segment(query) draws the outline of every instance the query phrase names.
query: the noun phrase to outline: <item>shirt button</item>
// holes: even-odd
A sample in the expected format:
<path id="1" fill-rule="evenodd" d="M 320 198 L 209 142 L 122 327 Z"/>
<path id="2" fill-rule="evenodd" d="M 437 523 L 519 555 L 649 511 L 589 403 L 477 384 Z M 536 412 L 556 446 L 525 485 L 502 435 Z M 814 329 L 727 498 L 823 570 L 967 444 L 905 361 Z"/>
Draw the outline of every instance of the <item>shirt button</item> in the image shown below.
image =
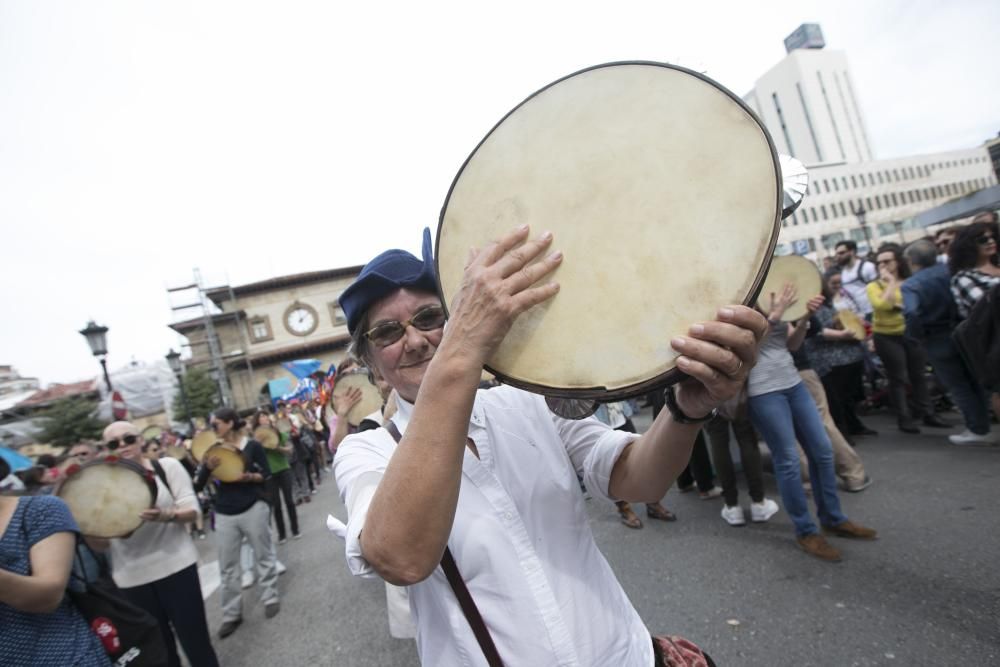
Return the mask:
<path id="1" fill-rule="evenodd" d="M 505 512 L 504 514 L 504 518 L 508 521 L 512 521 L 514 517 L 512 513 L 510 512 Z"/>

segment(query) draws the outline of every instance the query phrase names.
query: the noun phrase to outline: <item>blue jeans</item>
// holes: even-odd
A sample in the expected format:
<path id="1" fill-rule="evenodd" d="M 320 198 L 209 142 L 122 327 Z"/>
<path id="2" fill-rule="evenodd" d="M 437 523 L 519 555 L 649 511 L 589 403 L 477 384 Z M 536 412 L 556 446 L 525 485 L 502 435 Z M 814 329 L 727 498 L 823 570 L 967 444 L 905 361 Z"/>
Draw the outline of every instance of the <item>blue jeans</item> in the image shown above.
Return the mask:
<path id="1" fill-rule="evenodd" d="M 841 509 L 837 494 L 832 447 L 824 428 L 816 406 L 805 385 L 800 382 L 791 388 L 750 397 L 748 402 L 750 418 L 754 426 L 766 441 L 771 452 L 776 479 L 785 510 L 793 521 L 797 536 L 802 537 L 819 532 L 810 515 L 808 504 L 802 483 L 796 442 L 800 443 L 808 460 L 810 479 L 820 521 L 824 525 L 837 525 L 847 520 Z"/>
<path id="2" fill-rule="evenodd" d="M 969 371 L 948 333 L 928 337 L 925 341 L 927 355 L 937 377 L 945 386 L 961 412 L 967 428 L 974 433 L 981 435 L 987 434 L 990 430 L 989 411 L 987 394 Z"/>

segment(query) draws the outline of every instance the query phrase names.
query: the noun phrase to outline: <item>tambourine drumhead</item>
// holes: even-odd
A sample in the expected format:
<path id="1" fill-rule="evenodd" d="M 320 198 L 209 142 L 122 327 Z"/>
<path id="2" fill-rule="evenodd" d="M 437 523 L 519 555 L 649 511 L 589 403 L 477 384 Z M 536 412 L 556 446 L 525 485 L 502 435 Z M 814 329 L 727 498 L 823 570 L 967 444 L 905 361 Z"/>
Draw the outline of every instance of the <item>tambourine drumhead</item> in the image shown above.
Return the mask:
<path id="1" fill-rule="evenodd" d="M 181 444 L 169 446 L 164 450 L 166 456 L 180 460 L 185 459 L 188 453 L 187 449 Z"/>
<path id="2" fill-rule="evenodd" d="M 163 432 L 163 427 L 156 425 L 151 425 L 142 430 L 142 434 L 143 438 L 147 441 L 160 438 Z"/>
<path id="3" fill-rule="evenodd" d="M 206 460 L 214 456 L 220 458 L 220 465 L 215 468 L 212 472 L 212 476 L 223 482 L 235 482 L 244 474 L 245 470 L 242 454 L 228 447 L 221 444 L 215 444 L 205 452 Z"/>
<path id="4" fill-rule="evenodd" d="M 812 261 L 797 255 L 774 257 L 759 295 L 758 306 L 766 313 L 770 307 L 770 300 L 772 292 L 777 299 L 787 283 L 791 283 L 796 287 L 797 293 L 796 301 L 782 315 L 782 321 L 794 321 L 800 319 L 808 314 L 807 304 L 810 299 L 822 292 L 822 279 L 818 268 Z"/>
<path id="5" fill-rule="evenodd" d="M 446 306 L 453 306 L 470 247 L 481 248 L 523 223 L 530 224 L 534 235 L 550 229 L 566 259 L 552 277 L 562 285 L 558 296 L 520 316 L 486 367 L 503 381 L 552 396 L 616 400 L 681 378 L 669 340 L 698 321 L 714 319 L 720 305 L 754 302 L 777 238 L 783 195 L 777 157 L 767 131 L 739 98 L 702 75 L 677 67 L 655 63 L 613 63 L 575 73 L 539 91 L 507 115 L 476 148 L 455 179 L 441 214 L 435 259 Z"/>
<path id="6" fill-rule="evenodd" d="M 141 526 L 140 513 L 154 505 L 156 493 L 156 485 L 151 473 L 140 465 L 131 461 L 113 458 L 90 461 L 66 477 L 56 492 L 67 504 L 83 535 L 105 538 L 121 537 L 129 534 Z"/>
<path id="7" fill-rule="evenodd" d="M 270 426 L 260 426 L 254 430 L 253 435 L 254 439 L 260 442 L 265 449 L 276 449 L 280 443 L 280 436 L 277 430 Z"/>
<path id="8" fill-rule="evenodd" d="M 291 433 L 293 429 L 291 420 L 282 416 L 275 421 L 275 426 L 279 432 L 284 433 Z"/>
<path id="9" fill-rule="evenodd" d="M 219 437 L 212 430 L 199 432 L 192 440 L 190 450 L 193 457 L 197 462 L 201 462 L 206 451 L 211 447 L 220 441 Z"/>
<path id="10" fill-rule="evenodd" d="M 333 398 L 337 399 L 353 388 L 361 390 L 362 398 L 347 414 L 348 423 L 357 427 L 365 417 L 372 413 L 380 410 L 382 406 L 382 397 L 377 387 L 370 382 L 367 369 L 361 368 L 342 373 L 338 378 L 333 390 Z"/>
<path id="11" fill-rule="evenodd" d="M 859 341 L 864 341 L 867 336 L 867 332 L 860 318 L 855 312 L 848 310 L 839 310 L 836 317 L 843 329 L 853 332 L 855 337 Z"/>

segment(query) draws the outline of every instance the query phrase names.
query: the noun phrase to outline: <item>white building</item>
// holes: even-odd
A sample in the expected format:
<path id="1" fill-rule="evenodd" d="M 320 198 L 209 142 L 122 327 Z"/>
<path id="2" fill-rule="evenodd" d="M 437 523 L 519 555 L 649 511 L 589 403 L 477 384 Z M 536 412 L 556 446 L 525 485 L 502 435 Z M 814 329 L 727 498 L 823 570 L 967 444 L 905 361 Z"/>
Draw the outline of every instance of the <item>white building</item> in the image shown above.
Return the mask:
<path id="1" fill-rule="evenodd" d="M 818 24 L 803 24 L 785 40 L 788 55 L 757 80 L 753 89 L 742 98 L 766 125 L 778 151 L 799 159 L 809 171 L 809 189 L 798 211 L 783 222 L 777 253 L 797 253 L 817 259 L 831 254 L 836 242 L 847 238 L 857 242 L 861 252 L 889 240 L 907 242 L 926 234 L 924 230 L 916 227 L 911 218 L 946 201 L 998 184 L 986 145 L 975 148 L 886 160 L 875 160 L 860 100 L 856 95 L 845 53 L 826 49 Z M 865 228 L 860 224 L 859 211 L 864 211 Z"/>
<path id="2" fill-rule="evenodd" d="M 857 98 L 844 52 L 810 48 L 791 51 L 786 57 L 757 80 L 754 89 L 742 98 L 766 124 L 779 152 L 793 156 L 808 166 L 829 163 L 872 161 L 874 156 L 859 102 Z"/>

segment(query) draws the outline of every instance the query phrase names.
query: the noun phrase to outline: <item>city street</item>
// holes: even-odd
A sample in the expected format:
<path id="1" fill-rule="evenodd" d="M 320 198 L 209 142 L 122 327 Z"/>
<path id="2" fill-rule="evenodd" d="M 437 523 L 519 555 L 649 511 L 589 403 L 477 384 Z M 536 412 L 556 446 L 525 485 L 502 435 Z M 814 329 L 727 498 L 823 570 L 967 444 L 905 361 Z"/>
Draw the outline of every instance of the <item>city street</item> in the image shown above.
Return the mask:
<path id="1" fill-rule="evenodd" d="M 956 448 L 938 431 L 904 437 L 887 416 L 871 416 L 865 420 L 882 435 L 859 440 L 858 451 L 875 483 L 863 493 L 840 495 L 849 517 L 880 530 L 878 542 L 833 541 L 844 553 L 844 562 L 834 565 L 807 556 L 796 547 L 790 522 L 782 511 L 768 523 L 731 528 L 718 516 L 723 502 L 671 490 L 664 503 L 680 517 L 676 523 L 645 521 L 644 508 L 636 507 L 646 526 L 640 531 L 623 527 L 613 506 L 595 499 L 587 502 L 593 530 L 598 542 L 647 625 L 656 633 L 681 634 L 704 646 L 720 666 L 1000 665 L 1000 525 L 995 508 L 1000 498 L 1000 448 Z M 304 539 L 277 547 L 288 570 L 280 579 L 282 613 L 267 621 L 251 587 L 244 596 L 244 623 L 232 637 L 214 641 L 223 666 L 266 665 L 410 666 L 418 663 L 413 641 L 390 638 L 382 582 L 354 578 L 347 572 L 342 543 L 324 528 L 326 513 L 346 517 L 329 474 L 311 504 L 299 507 Z M 221 621 L 217 589 L 205 600 L 213 636 Z M 210 574 L 216 557 L 211 536 L 199 544 Z M 779 501 L 772 476 L 765 475 L 769 496 Z M 636 420 L 640 429 L 649 423 L 648 409 Z M 741 502 L 749 503 L 741 481 Z"/>

